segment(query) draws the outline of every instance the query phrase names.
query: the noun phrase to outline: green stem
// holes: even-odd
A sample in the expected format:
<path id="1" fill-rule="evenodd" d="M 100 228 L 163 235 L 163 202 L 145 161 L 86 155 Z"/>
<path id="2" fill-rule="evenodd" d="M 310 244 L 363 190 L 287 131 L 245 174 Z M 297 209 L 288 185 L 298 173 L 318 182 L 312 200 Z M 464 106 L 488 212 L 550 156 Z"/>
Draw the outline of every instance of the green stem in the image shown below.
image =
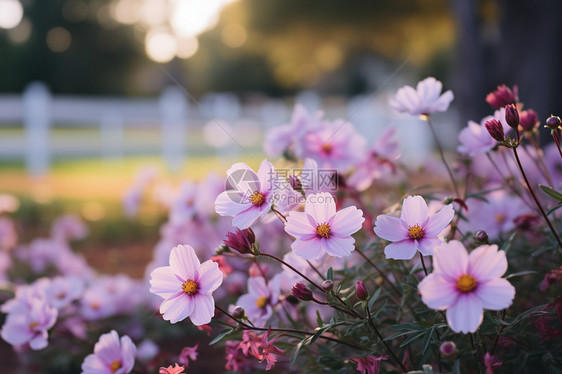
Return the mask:
<path id="1" fill-rule="evenodd" d="M 562 247 L 562 242 L 560 239 L 553 226 L 541 205 L 525 173 L 521 163 L 515 146 L 513 150 L 517 164 L 526 184 L 529 191 L 534 201 L 537 206 L 543 217 L 547 223 L 553 235 L 557 241 L 561 249 Z"/>

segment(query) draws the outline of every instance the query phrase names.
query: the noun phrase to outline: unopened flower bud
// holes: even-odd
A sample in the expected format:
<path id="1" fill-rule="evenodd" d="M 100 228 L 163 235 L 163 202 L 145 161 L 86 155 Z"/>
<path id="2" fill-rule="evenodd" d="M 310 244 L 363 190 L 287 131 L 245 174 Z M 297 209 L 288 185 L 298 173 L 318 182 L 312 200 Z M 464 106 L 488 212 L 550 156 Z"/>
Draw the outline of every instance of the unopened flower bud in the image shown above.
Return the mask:
<path id="1" fill-rule="evenodd" d="M 505 139 L 504 130 L 503 132 L 503 127 L 499 121 L 495 119 L 492 119 L 485 122 L 485 126 L 489 133 L 492 138 L 499 142 L 503 142 Z"/>
<path id="2" fill-rule="evenodd" d="M 453 356 L 456 352 L 456 344 L 452 341 L 446 341 L 441 344 L 439 349 L 442 356 L 446 358 L 449 357 Z"/>
<path id="3" fill-rule="evenodd" d="M 252 229 L 248 228 L 243 230 L 237 228 L 235 233 L 231 232 L 227 233 L 227 238 L 223 242 L 226 246 L 243 254 L 250 253 L 252 252 L 252 246 L 255 242 L 255 235 Z"/>
<path id="4" fill-rule="evenodd" d="M 541 220 L 540 217 L 535 214 L 529 213 L 525 214 L 523 214 L 515 218 L 513 221 L 518 229 L 524 231 L 529 230 L 539 224 Z"/>
<path id="5" fill-rule="evenodd" d="M 530 109 L 529 110 L 521 111 L 520 114 L 520 126 L 523 132 L 524 131 L 531 131 L 535 129 L 539 124 L 538 116 L 536 112 L 534 110 Z"/>
<path id="6" fill-rule="evenodd" d="M 244 308 L 240 306 L 236 306 L 232 311 L 232 316 L 237 319 L 243 318 L 245 314 L 245 312 Z"/>
<path id="7" fill-rule="evenodd" d="M 289 178 L 289 182 L 292 188 L 296 191 L 301 191 L 303 186 L 299 178 L 293 175 L 290 175 Z"/>
<path id="8" fill-rule="evenodd" d="M 561 120 L 560 117 L 551 115 L 546 121 L 546 123 L 545 127 L 550 128 L 548 129 L 554 130 L 558 128 L 561 124 Z"/>
<path id="9" fill-rule="evenodd" d="M 516 130 L 517 131 L 520 121 L 519 113 L 515 105 L 514 104 L 510 104 L 505 106 L 505 119 L 509 126 Z"/>
<path id="10" fill-rule="evenodd" d="M 479 243 L 487 243 L 488 241 L 488 236 L 487 232 L 483 230 L 480 230 L 475 233 L 475 237 Z"/>
<path id="11" fill-rule="evenodd" d="M 360 280 L 356 282 L 356 293 L 357 297 L 361 300 L 366 300 L 368 297 L 368 292 L 363 281 Z"/>
<path id="12" fill-rule="evenodd" d="M 325 280 L 322 284 L 321 286 L 324 291 L 328 292 L 332 290 L 334 285 L 333 281 L 329 280 Z"/>
<path id="13" fill-rule="evenodd" d="M 312 292 L 307 286 L 300 282 L 295 284 L 292 288 L 292 292 L 294 296 L 301 300 L 305 301 L 309 301 L 313 300 L 313 296 Z"/>

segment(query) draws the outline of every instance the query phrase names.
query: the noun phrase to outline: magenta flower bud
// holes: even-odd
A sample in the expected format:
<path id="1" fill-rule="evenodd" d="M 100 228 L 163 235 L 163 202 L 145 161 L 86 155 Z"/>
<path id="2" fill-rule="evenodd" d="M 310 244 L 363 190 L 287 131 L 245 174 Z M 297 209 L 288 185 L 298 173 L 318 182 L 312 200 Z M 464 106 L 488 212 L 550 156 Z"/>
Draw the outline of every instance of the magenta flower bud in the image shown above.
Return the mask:
<path id="1" fill-rule="evenodd" d="M 487 243 L 488 241 L 488 236 L 487 232 L 483 230 L 480 230 L 475 233 L 475 237 L 479 243 Z"/>
<path id="2" fill-rule="evenodd" d="M 561 120 L 560 117 L 551 115 L 546 121 L 546 127 L 551 129 L 554 130 L 558 128 L 561 124 Z"/>
<path id="3" fill-rule="evenodd" d="M 502 85 L 497 87 L 496 91 L 489 93 L 486 97 L 486 102 L 496 109 L 499 109 L 509 104 L 516 104 L 518 100 L 518 89 L 515 85 L 512 91 L 507 85 Z"/>
<path id="4" fill-rule="evenodd" d="M 292 292 L 294 296 L 301 300 L 305 301 L 309 301 L 313 300 L 313 296 L 312 292 L 307 286 L 300 282 L 295 284 L 292 288 Z"/>
<path id="5" fill-rule="evenodd" d="M 328 292 L 332 290 L 333 288 L 333 281 L 329 280 L 325 280 L 322 284 L 321 286 L 324 291 Z"/>
<path id="6" fill-rule="evenodd" d="M 519 113 L 515 105 L 514 104 L 510 104 L 505 106 L 505 118 L 508 125 L 517 131 L 519 124 L 520 120 Z"/>
<path id="7" fill-rule="evenodd" d="M 446 341 L 441 344 L 439 349 L 441 354 L 445 357 L 449 357 L 453 356 L 456 352 L 456 344 L 452 341 Z"/>
<path id="8" fill-rule="evenodd" d="M 252 252 L 252 246 L 255 242 L 255 234 L 251 228 L 241 230 L 237 228 L 235 233 L 231 232 L 227 233 L 227 239 L 224 240 L 223 243 L 230 248 L 235 250 L 243 254 L 250 253 Z"/>
<path id="9" fill-rule="evenodd" d="M 356 284 L 356 293 L 357 297 L 361 300 L 366 300 L 368 297 L 368 292 L 363 281 L 359 280 Z"/>
<path id="10" fill-rule="evenodd" d="M 501 124 L 498 120 L 494 119 L 485 122 L 485 126 L 489 133 L 492 138 L 499 142 L 503 142 L 505 139 L 503 128 Z"/>
<path id="11" fill-rule="evenodd" d="M 538 127 L 539 123 L 538 116 L 537 114 L 534 110 L 530 109 L 529 110 L 521 111 L 520 114 L 520 125 L 523 131 L 531 131 Z"/>
<path id="12" fill-rule="evenodd" d="M 525 214 L 523 214 L 515 218 L 513 221 L 518 229 L 521 230 L 526 231 L 531 229 L 539 224 L 540 224 L 540 217 L 535 214 L 529 213 Z"/>
<path id="13" fill-rule="evenodd" d="M 289 182 L 292 188 L 297 191 L 301 191 L 303 186 L 302 185 L 302 184 L 298 177 L 294 176 L 295 175 L 290 175 L 289 178 Z"/>
<path id="14" fill-rule="evenodd" d="M 232 311 L 232 316 L 237 319 L 243 318 L 245 314 L 245 312 L 244 308 L 240 306 L 236 306 Z"/>

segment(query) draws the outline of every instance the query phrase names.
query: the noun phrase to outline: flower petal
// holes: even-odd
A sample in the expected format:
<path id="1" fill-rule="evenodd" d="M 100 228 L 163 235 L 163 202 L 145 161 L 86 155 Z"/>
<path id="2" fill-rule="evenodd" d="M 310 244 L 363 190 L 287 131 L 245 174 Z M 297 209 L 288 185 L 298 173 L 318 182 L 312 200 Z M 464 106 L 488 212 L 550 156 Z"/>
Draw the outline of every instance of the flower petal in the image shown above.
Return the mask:
<path id="1" fill-rule="evenodd" d="M 469 264 L 470 272 L 479 282 L 482 281 L 501 277 L 506 272 L 508 265 L 504 250 L 498 250 L 498 245 L 482 245 L 472 251 L 469 256 Z"/>
<path id="2" fill-rule="evenodd" d="M 216 199 L 215 204 L 215 209 L 216 213 L 222 216 L 234 216 L 247 209 L 253 205 L 248 202 L 247 198 L 245 198 L 246 194 L 235 190 L 227 190 L 220 193 Z"/>
<path id="3" fill-rule="evenodd" d="M 194 250 L 191 246 L 187 245 L 179 245 L 172 249 L 170 256 L 170 266 L 174 274 L 182 277 L 184 281 L 188 279 L 194 279 L 198 270 L 200 266 L 200 262 Z"/>
<path id="4" fill-rule="evenodd" d="M 218 288 L 222 284 L 223 278 L 223 273 L 219 268 L 218 263 L 211 260 L 207 260 L 200 266 L 199 271 L 199 277 L 197 281 L 200 293 L 209 294 Z"/>
<path id="5" fill-rule="evenodd" d="M 478 297 L 473 293 L 469 293 L 467 294 L 460 294 L 455 305 L 451 306 L 446 313 L 448 323 L 451 329 L 456 332 L 467 333 L 471 333 L 476 331 L 480 325 L 483 319 L 483 312 L 482 303 Z"/>
<path id="6" fill-rule="evenodd" d="M 183 320 L 187 317 L 193 312 L 194 308 L 193 297 L 190 297 L 186 294 L 174 298 L 168 299 L 163 302 L 160 307 L 160 312 L 162 315 L 164 320 L 168 320 L 173 324 Z"/>
<path id="7" fill-rule="evenodd" d="M 435 254 L 434 253 L 435 249 L 439 248 L 443 243 L 440 239 L 436 238 L 423 238 L 418 241 L 418 249 L 422 254 L 426 256 Z"/>
<path id="8" fill-rule="evenodd" d="M 444 243 L 434 251 L 433 261 L 434 271 L 446 277 L 451 282 L 456 282 L 459 276 L 467 273 L 468 267 L 468 255 L 464 246 L 461 242 L 453 240 L 447 243 Z"/>
<path id="9" fill-rule="evenodd" d="M 232 225 L 241 229 L 245 229 L 251 226 L 260 216 L 261 216 L 268 212 L 258 207 L 251 205 L 248 209 L 240 213 L 233 217 L 232 221 Z M 267 205 L 265 202 L 262 207 Z M 266 209 L 269 210 L 269 204 Z"/>
<path id="10" fill-rule="evenodd" d="M 344 237 L 349 236 L 356 232 L 360 230 L 364 221 L 363 214 L 362 210 L 357 209 L 355 206 L 351 206 L 337 212 L 332 218 L 330 225 L 332 234 L 340 237 Z"/>
<path id="11" fill-rule="evenodd" d="M 151 285 L 150 292 L 155 294 L 165 299 L 171 296 L 176 293 L 181 289 L 181 285 L 180 281 L 176 278 L 170 266 L 165 266 L 156 268 L 151 274 L 151 278 L 150 283 Z"/>
<path id="12" fill-rule="evenodd" d="M 400 218 L 384 215 L 379 215 L 376 220 L 374 230 L 377 235 L 381 238 L 390 241 L 398 241 L 408 239 L 408 233 L 402 225 L 402 221 Z"/>
<path id="13" fill-rule="evenodd" d="M 327 223 L 330 219 L 336 212 L 335 199 L 330 193 L 324 192 L 325 193 L 313 194 L 307 196 L 307 200 L 305 206 L 305 212 L 311 216 L 318 223 Z"/>
<path id="14" fill-rule="evenodd" d="M 475 292 L 476 296 L 481 300 L 484 308 L 491 310 L 501 310 L 511 306 L 515 293 L 515 287 L 509 282 L 502 278 L 498 278 L 487 281 L 483 284 L 479 284 Z"/>
<path id="15" fill-rule="evenodd" d="M 296 238 L 300 238 L 302 236 L 306 236 L 310 239 L 310 235 L 315 236 L 316 234 L 316 226 L 313 226 L 308 218 L 309 217 L 307 213 L 291 211 L 287 217 L 287 221 L 285 225 L 285 231 L 290 235 Z"/>
<path id="16" fill-rule="evenodd" d="M 436 237 L 449 225 L 452 220 L 454 216 L 454 210 L 452 204 L 447 204 L 449 205 L 444 206 L 441 210 L 430 217 L 428 222 L 424 229 L 424 236 Z"/>
<path id="17" fill-rule="evenodd" d="M 261 163 L 257 173 L 257 177 L 258 177 L 261 185 L 260 187 L 260 191 L 271 191 L 276 183 L 277 175 L 272 164 L 265 158 Z"/>
<path id="18" fill-rule="evenodd" d="M 445 278 L 436 273 L 432 273 L 427 276 L 419 283 L 418 288 L 421 294 L 422 300 L 429 308 L 437 310 L 443 310 L 448 308 L 455 303 L 459 294 L 455 286 L 455 284 L 450 282 Z"/>
<path id="19" fill-rule="evenodd" d="M 387 259 L 403 260 L 407 260 L 413 258 L 417 251 L 416 247 L 413 241 L 409 239 L 404 240 L 392 243 L 386 246 L 384 252 Z"/>
<path id="20" fill-rule="evenodd" d="M 401 220 L 405 222 L 408 226 L 412 226 L 417 225 L 422 226 L 425 222 L 428 217 L 428 208 L 426 203 L 422 196 L 408 196 L 403 203 L 401 215 Z"/>
<path id="21" fill-rule="evenodd" d="M 331 237 L 327 239 L 321 239 L 326 252 L 333 256 L 338 257 L 342 257 L 349 256 L 354 249 L 355 238 L 350 237 Z"/>
<path id="22" fill-rule="evenodd" d="M 210 295 L 202 294 L 198 294 L 193 298 L 193 302 L 194 306 L 193 311 L 190 315 L 190 318 L 193 324 L 197 326 L 208 324 L 211 320 L 214 315 L 215 306 L 213 297 Z"/>
<path id="23" fill-rule="evenodd" d="M 291 245 L 291 247 L 295 254 L 307 260 L 315 259 L 321 256 L 324 252 L 320 243 L 320 239 L 316 237 L 308 240 L 302 240 L 298 239 L 294 241 Z"/>

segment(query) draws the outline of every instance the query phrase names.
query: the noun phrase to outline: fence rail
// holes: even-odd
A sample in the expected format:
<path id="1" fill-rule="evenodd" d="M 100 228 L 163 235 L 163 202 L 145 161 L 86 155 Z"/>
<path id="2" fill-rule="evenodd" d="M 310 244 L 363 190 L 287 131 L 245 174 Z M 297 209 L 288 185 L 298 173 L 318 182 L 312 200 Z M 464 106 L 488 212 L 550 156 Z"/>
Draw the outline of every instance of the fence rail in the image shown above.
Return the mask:
<path id="1" fill-rule="evenodd" d="M 0 158 L 24 158 L 28 174 L 38 176 L 48 172 L 51 158 L 56 154 L 63 157 L 69 155 L 98 153 L 101 157 L 108 158 L 122 157 L 130 149 L 139 149 L 147 144 L 130 147 L 125 140 L 125 130 L 147 128 L 155 131 L 151 138 L 151 149 L 158 149 L 171 172 L 179 171 L 194 133 L 198 133 L 197 141 L 204 139 L 207 146 L 219 155 L 231 157 L 240 152 L 238 143 L 253 147 L 260 147 L 264 133 L 269 128 L 289 122 L 294 102 L 300 102 L 310 110 L 325 109 L 327 119 L 348 118 L 370 142 L 394 120 L 402 145 L 403 154 L 413 160 L 419 160 L 429 152 L 431 140 L 423 127 L 413 123 L 415 119 L 397 119 L 388 109 L 387 98 L 383 96 L 322 99 L 312 91 L 302 92 L 292 100 L 282 100 L 263 97 L 242 105 L 236 95 L 229 93 L 215 93 L 204 96 L 199 103 L 193 103 L 176 87 L 166 87 L 158 98 L 86 97 L 51 94 L 47 86 L 39 82 L 32 82 L 21 95 L 0 94 L 0 128 L 10 125 L 23 128 L 23 135 L 18 138 L 4 136 L 0 132 Z M 92 135 L 77 144 L 53 139 L 53 130 L 58 126 L 77 128 L 96 128 L 100 134 L 93 140 Z M 226 128 L 237 141 L 232 141 L 229 135 L 222 132 Z"/>

